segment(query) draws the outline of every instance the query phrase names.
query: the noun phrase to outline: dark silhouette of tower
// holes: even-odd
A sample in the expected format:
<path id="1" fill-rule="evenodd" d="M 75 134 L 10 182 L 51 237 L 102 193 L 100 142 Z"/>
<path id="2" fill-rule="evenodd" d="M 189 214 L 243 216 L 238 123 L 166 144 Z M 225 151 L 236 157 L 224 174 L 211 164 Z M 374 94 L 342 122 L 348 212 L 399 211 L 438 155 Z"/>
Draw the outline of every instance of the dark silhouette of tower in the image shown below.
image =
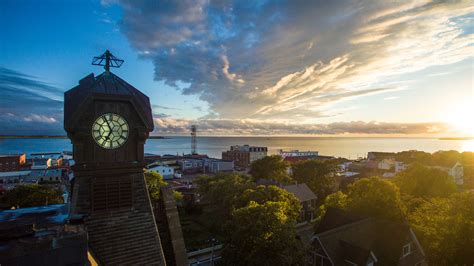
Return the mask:
<path id="1" fill-rule="evenodd" d="M 76 163 L 73 167 L 74 177 L 72 188 L 71 215 L 80 214 L 87 215 L 86 225 L 88 236 L 88 246 L 96 258 L 104 265 L 166 265 L 160 239 L 144 177 L 144 144 L 154 126 L 150 102 L 147 96 L 111 72 L 110 67 L 120 67 L 123 61 L 115 57 L 107 50 L 103 55 L 94 58 L 93 65 L 104 66 L 105 72 L 97 76 L 91 74 L 80 80 L 78 85 L 65 93 L 64 100 L 64 126 L 73 146 L 73 155 Z"/>
<path id="2" fill-rule="evenodd" d="M 191 138 L 192 136 L 191 143 L 191 152 L 193 155 L 197 154 L 197 141 L 196 137 L 197 133 L 197 129 L 196 125 L 192 125 L 191 128 Z"/>

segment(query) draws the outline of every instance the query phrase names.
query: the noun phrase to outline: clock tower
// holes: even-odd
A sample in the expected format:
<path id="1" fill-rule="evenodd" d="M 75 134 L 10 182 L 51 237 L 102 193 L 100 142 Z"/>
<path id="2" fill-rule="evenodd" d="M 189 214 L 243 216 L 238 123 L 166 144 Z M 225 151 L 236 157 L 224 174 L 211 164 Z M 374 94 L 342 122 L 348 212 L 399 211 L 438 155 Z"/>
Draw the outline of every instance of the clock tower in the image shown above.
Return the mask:
<path id="1" fill-rule="evenodd" d="M 110 67 L 120 67 L 124 61 L 116 58 L 107 50 L 102 56 L 94 58 L 93 64 L 105 66 L 105 72 L 95 77 L 93 73 L 80 80 L 78 85 L 65 93 L 64 104 L 64 126 L 73 146 L 73 157 L 75 161 L 73 168 L 75 178 L 72 183 L 71 214 L 81 214 L 86 216 L 85 224 L 88 232 L 89 247 L 100 263 L 107 265 L 126 264 L 157 265 L 165 265 L 164 256 L 143 173 L 144 161 L 144 144 L 154 126 L 149 98 L 124 80 L 110 72 Z"/>

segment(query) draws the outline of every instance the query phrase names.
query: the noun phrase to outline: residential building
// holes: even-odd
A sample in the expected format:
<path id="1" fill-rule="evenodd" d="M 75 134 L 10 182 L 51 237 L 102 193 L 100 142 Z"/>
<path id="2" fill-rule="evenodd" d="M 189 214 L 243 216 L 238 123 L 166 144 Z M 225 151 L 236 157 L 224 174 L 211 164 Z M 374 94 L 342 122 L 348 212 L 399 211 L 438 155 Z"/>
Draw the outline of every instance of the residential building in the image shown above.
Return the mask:
<path id="1" fill-rule="evenodd" d="M 182 172 L 185 173 L 195 173 L 202 172 L 203 170 L 204 164 L 203 160 L 199 159 L 181 159 L 183 160 L 178 160 L 177 163 L 180 167 Z"/>
<path id="2" fill-rule="evenodd" d="M 24 208 L 13 210 L 7 210 L 0 212 L 0 265 L 94 265 L 95 261 L 88 258 L 87 232 L 84 227 L 82 216 L 77 215 L 72 217 L 68 215 L 68 206 L 63 204 Z"/>
<path id="3" fill-rule="evenodd" d="M 452 177 L 453 177 L 453 181 L 458 185 L 463 185 L 464 181 L 463 183 L 464 170 L 462 164 L 461 165 L 458 161 L 453 167 L 433 166 L 428 166 L 429 168 L 436 169 L 443 171 L 447 173 Z"/>
<path id="4" fill-rule="evenodd" d="M 268 152 L 268 147 L 261 147 L 245 145 L 239 146 L 241 145 L 235 145 L 230 147 L 230 150 L 222 152 L 222 159 L 226 161 L 233 161 L 236 166 L 244 167 L 248 167 L 251 163 L 266 156 Z"/>
<path id="5" fill-rule="evenodd" d="M 21 170 L 21 168 L 26 162 L 26 155 L 24 154 L 16 154 L 14 155 L 0 155 L 0 172 L 17 171 Z"/>
<path id="6" fill-rule="evenodd" d="M 387 158 L 394 158 L 392 157 L 396 154 L 395 153 L 389 152 L 368 152 L 367 159 L 371 161 L 377 160 L 375 161 L 378 161 Z"/>
<path id="7" fill-rule="evenodd" d="M 385 158 L 378 162 L 378 169 L 385 170 L 390 170 L 395 168 L 396 161 L 392 158 Z"/>
<path id="8" fill-rule="evenodd" d="M 232 172 L 234 169 L 234 161 L 227 160 L 223 160 L 212 158 L 207 158 L 203 159 L 203 160 L 206 173 L 207 172 L 213 173 L 224 172 Z"/>
<path id="9" fill-rule="evenodd" d="M 395 164 L 395 172 L 398 173 L 405 171 L 407 168 L 408 167 L 407 164 L 404 163 L 399 161 L 396 161 Z"/>
<path id="10" fill-rule="evenodd" d="M 289 157 L 314 157 L 318 156 L 318 151 L 301 151 L 297 150 L 285 151 L 281 149 L 279 150 L 278 151 L 278 155 L 279 155 L 284 158 Z"/>
<path id="11" fill-rule="evenodd" d="M 309 265 L 411 265 L 427 265 L 425 259 L 425 254 L 416 236 L 411 228 L 406 224 L 370 217 L 364 217 L 348 213 L 339 209 L 329 208 L 317 228 L 315 233 L 311 239 L 311 247 L 309 257 Z"/>
<path id="12" fill-rule="evenodd" d="M 463 185 L 463 180 L 464 170 L 462 165 L 458 162 L 448 171 L 448 174 L 454 178 L 454 182 L 458 185 Z"/>
<path id="13" fill-rule="evenodd" d="M 53 166 L 53 162 L 51 158 L 35 158 L 37 159 L 32 159 L 32 164 L 31 169 L 37 170 L 40 169 L 45 169 L 49 168 Z"/>
<path id="14" fill-rule="evenodd" d="M 63 170 L 61 169 L 53 168 L 55 169 L 42 169 L 32 170 L 30 174 L 30 178 L 40 183 L 43 182 L 50 182 L 48 183 L 54 182 L 58 183 L 61 182 L 63 174 Z"/>
<path id="15" fill-rule="evenodd" d="M 158 164 L 160 165 L 156 165 L 148 169 L 147 171 L 151 172 L 155 172 L 158 173 L 163 176 L 163 179 L 168 180 L 173 178 L 175 173 L 175 169 L 173 167 L 165 165 L 166 164 Z"/>
<path id="16" fill-rule="evenodd" d="M 9 172 L 0 172 L 0 187 L 1 187 L 8 190 L 11 189 L 15 188 L 17 186 L 22 185 L 26 183 L 37 183 L 37 181 L 33 181 L 30 177 L 31 171 L 11 171 Z"/>
<path id="17" fill-rule="evenodd" d="M 309 221 L 313 220 L 314 216 L 314 208 L 316 207 L 316 203 L 317 197 L 306 184 L 302 183 L 303 184 L 296 184 L 292 185 L 284 186 L 282 188 L 296 196 L 300 202 L 302 206 L 300 217 L 300 221 Z"/>

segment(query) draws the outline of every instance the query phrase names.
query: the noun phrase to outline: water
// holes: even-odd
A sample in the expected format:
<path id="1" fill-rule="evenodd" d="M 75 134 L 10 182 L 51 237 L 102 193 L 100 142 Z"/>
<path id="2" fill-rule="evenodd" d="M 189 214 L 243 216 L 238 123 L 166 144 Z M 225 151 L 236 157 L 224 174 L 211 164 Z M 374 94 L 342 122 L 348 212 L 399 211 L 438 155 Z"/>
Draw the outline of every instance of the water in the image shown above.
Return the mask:
<path id="1" fill-rule="evenodd" d="M 320 151 L 320 155 L 324 155 L 349 158 L 353 159 L 366 156 L 367 152 L 372 151 L 395 152 L 410 150 L 417 150 L 429 152 L 434 152 L 440 150 L 474 151 L 474 140 L 441 140 L 434 138 L 343 138 L 307 137 L 198 137 L 198 144 L 197 149 L 200 154 L 206 154 L 213 157 L 220 158 L 221 152 L 227 150 L 231 145 L 244 144 L 264 146 L 269 147 L 269 154 L 274 154 L 278 149 L 291 150 L 289 149 L 310 150 Z M 0 139 L 0 154 L 50 152 L 72 150 L 72 146 L 69 139 Z M 190 137 L 172 137 L 165 139 L 149 139 L 146 143 L 144 152 L 162 155 L 165 154 L 177 154 L 190 153 L 191 141 Z"/>

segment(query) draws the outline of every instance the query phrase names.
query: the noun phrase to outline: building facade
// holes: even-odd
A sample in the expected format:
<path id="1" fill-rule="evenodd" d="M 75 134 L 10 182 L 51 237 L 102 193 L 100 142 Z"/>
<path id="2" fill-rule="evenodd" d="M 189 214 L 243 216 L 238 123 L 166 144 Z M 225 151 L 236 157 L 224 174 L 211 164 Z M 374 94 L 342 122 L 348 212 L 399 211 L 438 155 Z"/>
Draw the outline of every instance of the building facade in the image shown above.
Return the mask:
<path id="1" fill-rule="evenodd" d="M 236 166 L 244 167 L 248 167 L 251 163 L 259 159 L 266 157 L 268 152 L 268 147 L 262 147 L 245 145 L 239 146 L 241 145 L 235 145 L 230 147 L 230 150 L 222 152 L 222 160 L 229 161 L 233 161 Z"/>
<path id="2" fill-rule="evenodd" d="M 18 154 L 16 155 L 0 155 L 0 172 L 17 171 L 21 170 L 21 168 L 26 162 L 26 155 L 24 154 Z"/>
<path id="3" fill-rule="evenodd" d="M 158 165 L 148 169 L 149 172 L 154 172 L 159 173 L 162 177 L 163 175 L 163 179 L 168 180 L 173 178 L 175 173 L 174 168 L 163 164 L 164 165 Z"/>

